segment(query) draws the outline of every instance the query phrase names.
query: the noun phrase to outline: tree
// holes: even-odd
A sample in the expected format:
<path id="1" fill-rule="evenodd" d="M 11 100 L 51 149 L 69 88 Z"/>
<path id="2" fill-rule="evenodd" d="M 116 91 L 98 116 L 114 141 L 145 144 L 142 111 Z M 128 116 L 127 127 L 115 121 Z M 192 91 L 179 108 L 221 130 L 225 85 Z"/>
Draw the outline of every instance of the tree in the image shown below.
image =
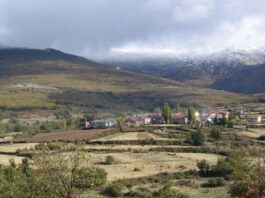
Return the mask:
<path id="1" fill-rule="evenodd" d="M 93 167 L 84 167 L 87 161 L 84 153 L 79 152 L 68 154 L 50 152 L 44 149 L 35 158 L 32 165 L 35 168 L 30 168 L 28 159 L 22 160 L 22 165 L 16 166 L 13 161 L 11 166 L 0 166 L 0 197 L 11 198 L 23 198 L 27 197 L 29 198 L 33 197 L 40 198 L 52 198 L 59 197 L 70 198 L 79 197 L 81 188 L 91 188 L 105 184 L 108 175 L 104 169 Z"/>
<path id="2" fill-rule="evenodd" d="M 182 108 L 181 104 L 177 103 L 176 106 L 176 111 L 178 112 L 182 112 L 183 110 L 183 106 Z"/>
<path id="3" fill-rule="evenodd" d="M 154 113 L 158 115 L 161 115 L 161 111 L 162 112 L 160 107 L 156 107 L 158 108 L 155 108 Z"/>
<path id="4" fill-rule="evenodd" d="M 252 150 L 244 148 L 240 148 L 232 153 L 233 154 L 229 157 L 229 161 L 233 168 L 233 175 L 234 183 L 231 187 L 230 192 L 232 196 L 236 197 L 253 198 L 257 197 L 260 198 L 264 197 L 265 193 L 265 154 L 264 149 L 252 149 Z"/>
<path id="5" fill-rule="evenodd" d="M 120 116 L 122 117 L 117 118 L 117 120 L 116 120 L 119 131 L 122 132 L 124 131 L 124 117 Z"/>
<path id="6" fill-rule="evenodd" d="M 226 126 L 227 126 L 228 122 L 228 120 L 224 115 L 221 120 L 221 125 Z"/>
<path id="7" fill-rule="evenodd" d="M 220 128 L 215 127 L 213 128 L 212 129 L 210 135 L 213 139 L 218 140 L 220 140 L 222 138 L 222 134 Z"/>
<path id="8" fill-rule="evenodd" d="M 162 114 L 164 119 L 166 123 L 170 123 L 171 121 L 172 111 L 170 107 L 166 101 L 163 106 L 163 110 Z"/>
<path id="9" fill-rule="evenodd" d="M 195 110 L 191 105 L 188 109 L 188 120 L 190 124 L 194 124 L 195 122 Z"/>
<path id="10" fill-rule="evenodd" d="M 191 137 L 191 141 L 194 146 L 199 146 L 204 144 L 205 140 L 206 139 L 204 134 L 203 131 L 199 130 L 200 131 L 192 132 Z"/>
<path id="11" fill-rule="evenodd" d="M 46 185 L 44 189 L 54 196 L 49 197 L 61 197 L 72 198 L 77 196 L 79 192 L 79 188 L 84 186 L 91 187 L 104 184 L 107 176 L 105 171 L 102 169 L 97 169 L 90 167 L 85 167 L 82 165 L 87 164 L 88 159 L 83 152 L 78 151 L 72 154 L 65 155 L 61 153 L 52 153 L 44 151 L 39 154 L 34 161 L 34 166 L 39 170 L 38 180 L 39 178 L 41 184 L 45 184 Z"/>

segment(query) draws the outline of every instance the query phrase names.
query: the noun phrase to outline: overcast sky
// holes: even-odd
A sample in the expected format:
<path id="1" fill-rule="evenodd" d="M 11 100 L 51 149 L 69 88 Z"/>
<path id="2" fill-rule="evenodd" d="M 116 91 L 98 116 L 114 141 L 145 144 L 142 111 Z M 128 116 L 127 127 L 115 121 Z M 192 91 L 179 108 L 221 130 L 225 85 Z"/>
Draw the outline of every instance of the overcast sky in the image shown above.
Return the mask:
<path id="1" fill-rule="evenodd" d="M 230 47 L 240 48 L 259 47 L 265 45 L 265 0 L 22 0 L 0 0 L 0 45 L 7 46 L 38 48 L 53 48 L 94 58 L 107 56 L 111 54 L 136 53 L 171 54 L 201 53 L 218 51 Z"/>

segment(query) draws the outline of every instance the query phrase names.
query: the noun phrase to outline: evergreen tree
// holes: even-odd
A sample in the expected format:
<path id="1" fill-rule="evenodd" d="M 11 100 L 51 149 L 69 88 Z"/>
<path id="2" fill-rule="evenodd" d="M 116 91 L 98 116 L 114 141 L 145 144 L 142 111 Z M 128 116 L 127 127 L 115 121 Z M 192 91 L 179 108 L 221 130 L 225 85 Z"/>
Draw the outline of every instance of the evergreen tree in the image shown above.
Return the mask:
<path id="1" fill-rule="evenodd" d="M 170 123 L 171 121 L 171 115 L 172 111 L 170 107 L 167 102 L 165 102 L 163 107 L 163 111 L 162 114 L 164 119 L 166 123 Z"/>
<path id="2" fill-rule="evenodd" d="M 194 124 L 195 122 L 195 110 L 191 105 L 188 109 L 188 120 L 190 124 Z"/>
<path id="3" fill-rule="evenodd" d="M 178 112 L 182 112 L 183 110 L 183 106 L 182 108 L 181 104 L 177 103 L 176 106 L 176 111 Z"/>

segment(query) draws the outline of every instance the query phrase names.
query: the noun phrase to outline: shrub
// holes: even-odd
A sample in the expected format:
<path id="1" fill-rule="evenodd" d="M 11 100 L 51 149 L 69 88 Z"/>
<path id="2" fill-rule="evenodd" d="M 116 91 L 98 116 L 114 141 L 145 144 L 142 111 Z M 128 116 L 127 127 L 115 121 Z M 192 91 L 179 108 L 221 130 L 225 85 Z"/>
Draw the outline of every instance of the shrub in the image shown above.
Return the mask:
<path id="1" fill-rule="evenodd" d="M 225 180 L 222 178 L 212 178 L 208 180 L 207 186 L 210 187 L 219 187 L 224 185 L 225 184 Z"/>
<path id="2" fill-rule="evenodd" d="M 35 148 L 37 150 L 42 150 L 46 148 L 46 144 L 44 143 L 40 143 L 36 145 Z"/>
<path id="3" fill-rule="evenodd" d="M 112 183 L 114 184 L 111 184 L 104 189 L 103 194 L 107 196 L 114 197 L 122 197 L 123 193 L 122 192 L 124 188 L 124 186 L 120 184 L 116 183 Z"/>
<path id="4" fill-rule="evenodd" d="M 108 165 L 116 163 L 115 162 L 115 160 L 113 156 L 109 155 L 107 156 L 106 156 L 105 160 L 105 164 L 109 164 Z"/>
<path id="5" fill-rule="evenodd" d="M 210 166 L 208 162 L 206 160 L 202 160 L 197 163 L 197 167 L 199 168 L 199 172 L 201 176 L 224 176 L 222 177 L 229 175 L 233 172 L 233 169 L 231 165 L 223 159 L 219 159 L 216 165 Z"/>
<path id="6" fill-rule="evenodd" d="M 185 194 L 181 193 L 179 193 L 173 189 L 171 188 L 171 184 L 169 183 L 167 183 L 164 187 L 155 192 L 154 191 L 153 197 L 158 198 L 189 198 L 189 196 Z"/>
<path id="7" fill-rule="evenodd" d="M 212 167 L 212 171 L 213 171 L 215 175 L 220 176 L 226 176 L 232 173 L 233 171 L 233 169 L 231 165 L 223 159 L 219 159 L 217 162 L 216 166 L 214 166 Z"/>
<path id="8" fill-rule="evenodd" d="M 51 150 L 60 150 L 64 147 L 65 143 L 61 142 L 48 142 L 47 144 L 47 148 Z"/>
<path id="9" fill-rule="evenodd" d="M 213 128 L 211 131 L 211 132 L 210 136 L 214 139 L 216 140 L 220 140 L 222 136 L 221 131 L 219 128 Z"/>
<path id="10" fill-rule="evenodd" d="M 261 135 L 258 139 L 259 140 L 265 140 L 265 135 Z"/>
<path id="11" fill-rule="evenodd" d="M 75 144 L 79 146 L 85 145 L 86 142 L 84 140 L 78 139 L 74 141 Z"/>
<path id="12" fill-rule="evenodd" d="M 191 141 L 194 146 L 198 146 L 203 145 L 205 141 L 205 137 L 204 133 L 200 130 L 199 131 L 193 132 L 192 131 L 191 137 Z"/>
<path id="13" fill-rule="evenodd" d="M 197 163 L 197 167 L 199 168 L 199 171 L 201 175 L 208 175 L 208 174 L 210 170 L 210 164 L 204 159 L 202 160 Z"/>
<path id="14" fill-rule="evenodd" d="M 137 172 L 142 170 L 141 169 L 137 167 L 135 167 L 133 171 Z"/>
<path id="15" fill-rule="evenodd" d="M 89 167 L 87 168 L 82 168 L 77 171 L 77 176 L 75 185 L 82 188 L 86 187 L 91 188 L 95 187 L 100 186 L 106 183 L 107 179 L 107 173 L 104 169 L 96 167 Z"/>

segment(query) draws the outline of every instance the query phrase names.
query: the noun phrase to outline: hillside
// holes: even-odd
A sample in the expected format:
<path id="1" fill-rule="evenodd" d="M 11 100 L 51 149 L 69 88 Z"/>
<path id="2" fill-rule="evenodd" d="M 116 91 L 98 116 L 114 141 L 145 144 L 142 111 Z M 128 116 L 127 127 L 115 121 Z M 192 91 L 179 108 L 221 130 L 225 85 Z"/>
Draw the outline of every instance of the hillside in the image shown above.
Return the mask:
<path id="1" fill-rule="evenodd" d="M 217 89 L 221 89 L 235 92 L 248 93 L 265 93 L 265 64 L 261 64 L 263 65 L 256 65 L 255 67 L 251 66 L 239 68 L 236 69 L 217 83 L 214 85 Z"/>
<path id="2" fill-rule="evenodd" d="M 0 107 L 13 109 L 54 108 L 58 105 L 69 105 L 84 108 L 88 110 L 115 111 L 131 111 L 152 110 L 157 106 L 162 104 L 165 100 L 175 104 L 177 100 L 187 105 L 192 103 L 200 105 L 205 104 L 213 105 L 244 101 L 250 99 L 250 97 L 221 91 L 197 88 L 174 81 L 161 78 L 112 69 L 81 57 L 61 52 L 57 50 L 49 49 L 42 50 L 28 49 L 0 49 Z"/>
<path id="3" fill-rule="evenodd" d="M 265 89 L 260 80 L 258 84 L 255 79 L 265 79 L 264 67 L 265 59 L 265 49 L 253 49 L 255 50 L 245 49 L 238 50 L 236 49 L 228 49 L 217 53 L 201 56 L 192 56 L 160 57 L 147 56 L 142 55 L 141 57 L 126 57 L 111 59 L 103 61 L 104 64 L 116 67 L 143 74 L 149 74 L 166 78 L 189 84 L 195 86 L 226 90 L 241 93 L 265 93 Z M 247 77 L 247 73 L 253 74 Z M 240 84 L 241 80 L 244 84 Z"/>

